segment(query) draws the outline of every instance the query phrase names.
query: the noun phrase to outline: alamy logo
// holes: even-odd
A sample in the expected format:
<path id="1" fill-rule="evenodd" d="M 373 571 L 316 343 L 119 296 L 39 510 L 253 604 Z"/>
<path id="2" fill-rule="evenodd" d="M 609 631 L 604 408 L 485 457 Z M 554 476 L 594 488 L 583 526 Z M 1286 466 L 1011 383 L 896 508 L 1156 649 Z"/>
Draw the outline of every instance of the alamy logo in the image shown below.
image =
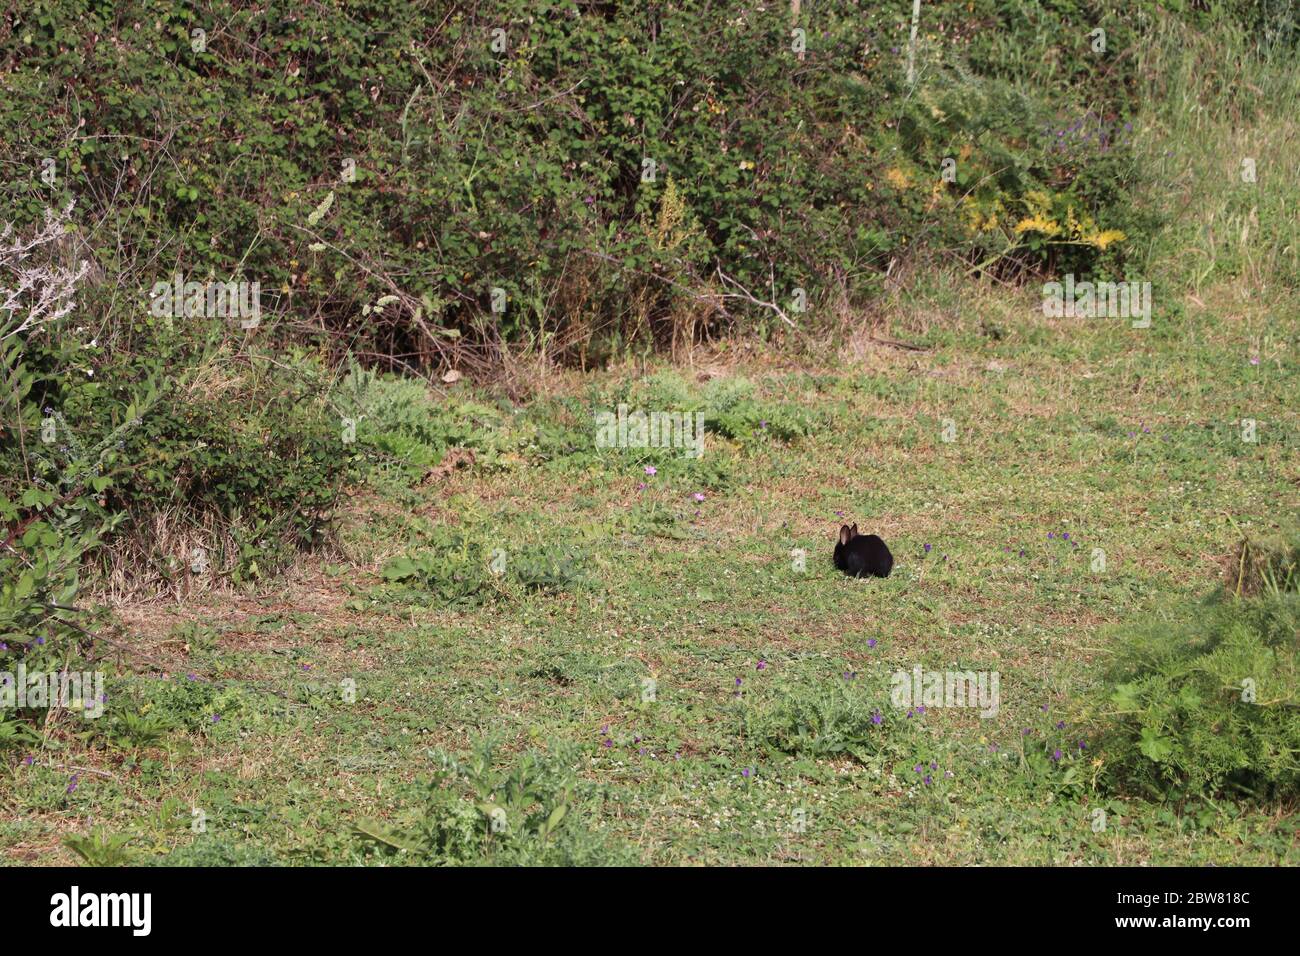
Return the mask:
<path id="1" fill-rule="evenodd" d="M 1152 299 L 1150 282 L 1076 282 L 1073 273 L 1065 274 L 1064 282 L 1048 282 L 1043 285 L 1043 315 L 1050 318 L 1071 317 L 1093 318 L 1102 317 L 1136 319 L 1132 324 L 1134 328 L 1150 328 Z"/>
<path id="2" fill-rule="evenodd" d="M 177 272 L 170 282 L 160 281 L 155 283 L 150 294 L 150 313 L 156 317 L 239 318 L 241 328 L 248 329 L 256 328 L 260 322 L 260 281 L 205 282 L 187 281 Z"/>
<path id="3" fill-rule="evenodd" d="M 629 412 L 627 404 L 619 404 L 616 414 L 608 410 L 595 413 L 596 447 L 644 448 L 648 447 L 665 448 L 676 447 L 685 449 L 686 457 L 699 458 L 704 451 L 705 417 L 703 412 L 690 413 L 657 411 L 648 413 L 640 410 Z"/>
<path id="4" fill-rule="evenodd" d="M 902 670 L 895 672 L 892 679 L 891 701 L 896 708 L 931 707 L 965 707 L 978 708 L 982 718 L 996 717 L 1000 706 L 1000 672 L 948 671 L 924 671 L 918 664 L 910 673 Z"/>
<path id="5" fill-rule="evenodd" d="M 134 937 L 148 936 L 151 931 L 151 893 L 89 893 L 82 895 L 75 884 L 69 893 L 54 894 L 50 900 L 51 905 L 50 924 L 54 927 L 132 927 Z"/>
<path id="6" fill-rule="evenodd" d="M 78 711 L 87 719 L 99 718 L 104 712 L 103 672 L 27 672 L 25 665 L 19 662 L 16 672 L 0 671 L 0 710 L 17 708 L 64 709 Z"/>

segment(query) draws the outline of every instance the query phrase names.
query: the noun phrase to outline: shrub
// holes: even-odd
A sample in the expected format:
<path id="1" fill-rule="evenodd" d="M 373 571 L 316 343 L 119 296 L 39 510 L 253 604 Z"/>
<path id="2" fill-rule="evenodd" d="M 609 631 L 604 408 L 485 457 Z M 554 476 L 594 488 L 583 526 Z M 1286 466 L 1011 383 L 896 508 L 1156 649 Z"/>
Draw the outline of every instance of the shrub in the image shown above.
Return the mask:
<path id="1" fill-rule="evenodd" d="M 800 322 L 795 289 L 806 290 L 808 304 L 859 303 L 879 290 L 889 264 L 924 245 L 990 268 L 1099 263 L 1103 249 L 1071 236 L 1015 231 L 1030 192 L 1040 192 L 1060 217 L 1094 222 L 1079 238 L 1121 230 L 1135 243 L 1144 225 L 1135 215 L 1116 225 L 1137 174 L 1119 137 L 1088 128 L 1089 153 L 1062 151 L 1056 133 L 1085 118 L 1120 126 L 1132 102 L 1134 26 L 1150 5 L 1121 10 L 1103 0 L 1053 0 L 1028 7 L 996 0 L 927 0 L 913 84 L 907 79 L 907 9 L 838 0 L 803 11 L 807 51 L 792 51 L 788 9 L 699 0 L 656 6 L 625 2 L 581 6 L 568 0 L 498 0 L 477 4 L 370 0 L 341 9 L 311 6 L 283 18 L 271 10 L 221 0 L 198 11 L 140 0 L 109 7 L 91 0 L 55 0 L 0 35 L 0 127 L 15 131 L 14 162 L 34 172 L 0 182 L 0 198 L 28 219 L 38 218 L 50 194 L 115 197 L 90 210 L 84 238 L 98 268 L 115 280 L 89 289 L 85 305 L 129 339 L 137 318 L 118 290 L 146 290 L 159 279 L 149 251 L 168 246 L 175 269 L 188 276 L 249 277 L 280 293 L 267 307 L 268 323 L 292 312 L 393 368 L 474 358 L 501 341 L 542 339 L 584 360 L 637 340 L 666 345 L 729 324 L 762 333 Z M 95 88 L 93 112 L 48 91 Z M 1087 32 L 1106 28 L 1107 51 L 1093 52 Z M 958 161 L 955 182 L 940 178 L 946 158 Z M 968 202 L 978 214 L 978 228 L 961 228 Z M 161 162 L 158 142 L 185 162 Z M 35 174 L 53 159 L 53 184 Z"/>
<path id="2" fill-rule="evenodd" d="M 210 580 L 226 576 L 237 582 L 273 571 L 322 539 L 339 491 L 351 472 L 354 453 L 343 441 L 340 423 L 322 400 L 322 367 L 312 358 L 287 354 L 273 361 L 254 351 L 236 353 L 225 343 L 214 343 L 195 358 L 181 338 L 160 334 L 149 354 L 119 353 L 91 364 L 90 375 L 70 374 L 61 342 L 70 330 L 29 335 L 22 359 L 27 385 L 13 420 L 14 441 L 0 447 L 0 519 L 21 529 L 37 518 L 60 534 L 85 534 L 83 555 L 94 555 L 101 565 L 126 571 L 133 584 L 175 582 L 190 576 L 192 564 L 204 565 Z"/>
<path id="3" fill-rule="evenodd" d="M 1110 719 L 1102 731 L 1106 778 L 1116 788 L 1172 798 L 1235 792 L 1261 799 L 1293 799 L 1300 795 L 1300 607 L 1300 592 L 1269 590 L 1254 597 L 1239 599 L 1221 594 L 1194 608 L 1181 608 L 1172 614 L 1126 626 L 1117 634 L 1118 650 L 1105 692 Z"/>
<path id="4" fill-rule="evenodd" d="M 60 212 L 46 211 L 43 225 L 29 235 L 15 233 L 10 223 L 0 228 L 0 383 L 0 514 L 0 666 L 20 658 L 30 670 L 55 670 L 85 634 L 85 620 L 77 624 L 80 562 L 121 519 L 110 516 L 97 497 L 112 483 L 103 468 L 107 448 L 119 432 L 89 448 L 71 440 L 62 416 L 51 407 L 41 408 L 30 397 L 40 375 L 28 362 L 25 347 L 30 338 L 52 335 L 65 321 L 86 268 L 63 265 L 59 257 L 72 208 L 70 203 Z M 61 441 L 61 468 L 50 465 L 49 456 Z M 20 736 L 9 721 L 3 739 Z"/>

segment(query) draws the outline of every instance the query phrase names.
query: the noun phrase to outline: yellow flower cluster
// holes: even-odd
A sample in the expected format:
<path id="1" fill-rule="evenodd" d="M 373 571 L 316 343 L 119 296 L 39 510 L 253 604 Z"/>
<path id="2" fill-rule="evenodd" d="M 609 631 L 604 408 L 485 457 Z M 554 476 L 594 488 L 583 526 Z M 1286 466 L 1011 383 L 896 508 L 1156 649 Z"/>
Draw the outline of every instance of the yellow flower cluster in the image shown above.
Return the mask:
<path id="1" fill-rule="evenodd" d="M 911 185 L 911 179 L 905 171 L 897 167 L 891 167 L 886 173 L 886 180 L 897 189 L 902 190 L 909 188 Z"/>
<path id="2" fill-rule="evenodd" d="M 1091 245 L 1103 250 L 1113 243 L 1126 239 L 1126 235 L 1120 230 L 1100 230 L 1090 215 L 1084 214 L 1080 217 L 1075 212 L 1073 205 L 1067 206 L 1064 226 L 1055 218 L 1051 216 L 1051 197 L 1043 191 L 1029 191 L 1025 197 L 1025 203 L 1030 214 L 1015 224 L 1014 231 L 1018 236 L 1031 231 L 1068 243 Z"/>
<path id="3" fill-rule="evenodd" d="M 972 196 L 968 195 L 963 200 L 968 231 L 973 234 L 979 232 L 991 231 L 997 229 L 1005 212 L 1001 199 L 995 199 L 986 210 Z"/>

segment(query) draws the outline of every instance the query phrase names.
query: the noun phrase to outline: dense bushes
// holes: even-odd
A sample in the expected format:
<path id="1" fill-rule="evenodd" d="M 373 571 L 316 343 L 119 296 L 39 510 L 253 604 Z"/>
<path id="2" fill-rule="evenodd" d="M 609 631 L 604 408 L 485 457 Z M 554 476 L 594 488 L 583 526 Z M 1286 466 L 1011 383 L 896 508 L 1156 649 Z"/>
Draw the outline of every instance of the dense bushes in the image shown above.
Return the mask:
<path id="1" fill-rule="evenodd" d="M 73 299 L 86 270 L 64 264 L 70 253 L 65 210 L 35 232 L 11 232 L 0 244 L 0 303 L 15 304 L 0 317 L 0 666 L 20 660 L 31 670 L 54 669 L 77 657 L 95 621 L 79 594 L 88 555 L 120 583 L 189 587 L 199 583 L 261 576 L 319 538 L 352 457 L 322 397 L 325 371 L 318 361 L 292 353 L 273 359 L 254 350 L 237 350 L 196 330 L 156 328 L 150 350 L 106 353 Z"/>
<path id="2" fill-rule="evenodd" d="M 1113 714 L 1103 738 L 1107 777 L 1114 785 L 1146 794 L 1178 797 L 1229 792 L 1261 798 L 1295 799 L 1300 793 L 1300 598 L 1294 577 L 1283 574 L 1266 575 L 1272 583 L 1255 596 L 1237 599 L 1225 593 L 1200 606 L 1129 626 L 1117 635 L 1117 656 L 1110 677 L 1106 709 Z"/>
<path id="3" fill-rule="evenodd" d="M 156 522 L 159 517 L 185 546 L 173 557 L 187 557 L 198 546 L 208 552 L 213 571 L 248 575 L 248 563 L 260 560 L 263 571 L 283 562 L 289 552 L 318 541 L 355 451 L 344 443 L 340 420 L 324 401 L 321 364 L 305 355 L 274 360 L 256 352 L 217 347 L 198 357 L 160 338 L 154 354 L 113 356 L 93 378 L 62 374 L 42 342 L 29 343 L 22 366 L 30 378 L 30 392 L 7 427 L 0 453 L 0 495 L 57 523 L 105 521 L 116 515 L 115 531 L 141 541 L 151 538 L 158 547 L 142 557 L 150 564 L 165 561 L 169 535 Z M 218 540 L 233 532 L 264 542 L 240 569 Z"/>
<path id="4" fill-rule="evenodd" d="M 79 196 L 86 202 L 84 241 L 96 264 L 93 315 L 112 319 L 100 340 L 106 347 L 138 344 L 150 334 L 136 319 L 146 289 L 172 275 L 259 279 L 281 335 L 325 329 L 392 362 L 433 361 L 464 345 L 545 332 L 551 345 L 578 355 L 647 334 L 662 341 L 728 320 L 759 328 L 798 320 L 803 288 L 810 306 L 868 297 L 890 264 L 921 246 L 991 268 L 1063 263 L 1079 269 L 1116 266 L 1125 235 L 1145 228 L 1123 202 L 1137 175 L 1127 148 L 1135 13 L 1099 0 L 1058 0 L 1033 6 L 992 0 L 926 2 L 920 27 L 914 84 L 907 83 L 909 9 L 843 0 L 806 9 L 799 24 L 807 49 L 795 53 L 788 10 L 699 0 L 660 7 L 629 3 L 583 6 L 564 0 L 416 4 L 401 0 L 300 7 L 288 16 L 257 6 L 55 0 L 35 3 L 0 29 L 0 125 L 21 133 L 9 161 L 27 173 L 0 183 L 0 202 L 31 219 L 54 197 Z M 494 287 L 505 291 L 504 311 L 492 311 Z M 1106 30 L 1104 50 L 1089 35 Z"/>

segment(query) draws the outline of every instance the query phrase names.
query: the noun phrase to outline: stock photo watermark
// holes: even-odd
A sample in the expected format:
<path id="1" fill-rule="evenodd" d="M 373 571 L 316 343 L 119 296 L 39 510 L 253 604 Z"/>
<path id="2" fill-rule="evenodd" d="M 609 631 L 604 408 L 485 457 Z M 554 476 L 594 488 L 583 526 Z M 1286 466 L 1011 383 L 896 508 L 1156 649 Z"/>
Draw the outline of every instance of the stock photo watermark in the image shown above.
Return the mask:
<path id="1" fill-rule="evenodd" d="M 77 712 L 87 719 L 96 719 L 104 713 L 103 673 L 98 671 L 91 672 L 63 671 L 58 672 L 38 671 L 28 672 L 24 664 L 19 662 L 15 671 L 0 671 L 0 710 L 23 709 L 60 709 Z"/>
<path id="2" fill-rule="evenodd" d="M 260 282 L 243 280 L 198 282 L 185 280 L 178 272 L 168 281 L 155 282 L 150 293 L 150 314 L 157 318 L 205 318 L 238 319 L 241 329 L 250 330 L 259 327 L 261 318 Z"/>
<path id="3" fill-rule="evenodd" d="M 1066 273 L 1063 282 L 1052 281 L 1042 284 L 1042 314 L 1049 318 L 1073 317 L 1084 318 L 1132 318 L 1132 328 L 1150 328 L 1152 309 L 1151 283 L 1132 281 L 1118 282 L 1076 282 L 1073 273 Z"/>
<path id="4" fill-rule="evenodd" d="M 997 715 L 1000 705 L 1000 674 L 996 671 L 926 671 L 917 664 L 911 671 L 899 670 L 894 673 L 891 683 L 891 702 L 897 709 L 910 709 L 916 707 L 962 707 L 978 709 L 982 718 L 991 718 Z"/>
<path id="5" fill-rule="evenodd" d="M 149 936 L 151 929 L 152 893 L 115 893 L 82 893 L 78 885 L 73 885 L 68 893 L 54 894 L 50 899 L 51 912 L 49 918 L 50 926 L 58 928 L 94 927 L 128 927 L 136 937 Z"/>
<path id="6" fill-rule="evenodd" d="M 595 412 L 596 444 L 597 448 L 680 448 L 688 458 L 700 458 L 704 453 L 706 416 L 703 412 L 629 411 L 629 405 L 619 404 L 616 413 L 608 410 Z"/>

